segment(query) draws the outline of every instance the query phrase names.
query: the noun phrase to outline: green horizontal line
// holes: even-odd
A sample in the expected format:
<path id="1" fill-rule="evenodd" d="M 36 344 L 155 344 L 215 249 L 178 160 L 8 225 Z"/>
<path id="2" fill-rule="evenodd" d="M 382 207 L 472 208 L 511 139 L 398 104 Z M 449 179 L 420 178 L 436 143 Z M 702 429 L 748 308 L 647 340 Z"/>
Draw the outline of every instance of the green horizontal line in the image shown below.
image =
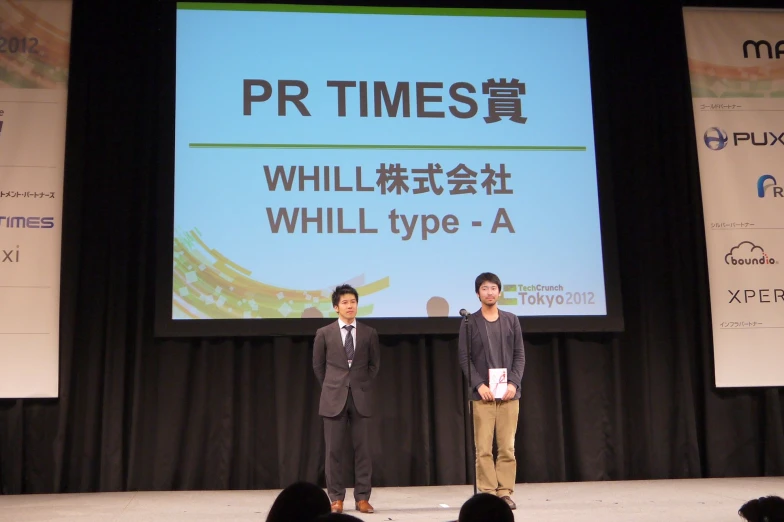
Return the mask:
<path id="1" fill-rule="evenodd" d="M 585 11 L 575 10 L 499 9 L 455 8 L 374 7 L 358 6 L 335 6 L 313 5 L 235 3 L 200 2 L 178 2 L 177 7 L 182 10 L 256 11 L 279 12 L 355 14 L 400 15 L 441 16 L 505 17 L 530 18 L 552 18 L 583 19 L 587 17 Z"/>
<path id="2" fill-rule="evenodd" d="M 189 148 L 237 149 L 318 149 L 349 150 L 353 149 L 364 150 L 466 150 L 489 151 L 576 151 L 583 152 L 588 149 L 584 146 L 497 146 L 475 145 L 401 145 L 379 144 L 263 144 L 241 143 L 190 143 Z"/>

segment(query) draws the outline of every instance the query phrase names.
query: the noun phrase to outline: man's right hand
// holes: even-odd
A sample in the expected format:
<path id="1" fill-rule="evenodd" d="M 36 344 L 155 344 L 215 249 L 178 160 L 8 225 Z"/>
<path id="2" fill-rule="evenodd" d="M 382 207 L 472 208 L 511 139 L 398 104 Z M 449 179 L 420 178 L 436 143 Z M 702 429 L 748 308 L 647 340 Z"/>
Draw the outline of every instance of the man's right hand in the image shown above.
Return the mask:
<path id="1" fill-rule="evenodd" d="M 481 384 L 477 390 L 480 395 L 482 400 L 490 402 L 495 400 L 495 399 L 491 391 L 487 385 Z"/>

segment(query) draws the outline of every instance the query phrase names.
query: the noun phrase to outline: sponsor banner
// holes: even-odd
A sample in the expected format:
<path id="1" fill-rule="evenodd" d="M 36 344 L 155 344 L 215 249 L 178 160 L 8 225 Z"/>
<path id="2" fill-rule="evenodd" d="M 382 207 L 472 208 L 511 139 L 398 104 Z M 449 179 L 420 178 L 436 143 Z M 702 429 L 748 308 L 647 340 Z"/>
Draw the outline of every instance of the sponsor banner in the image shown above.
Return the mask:
<path id="1" fill-rule="evenodd" d="M 58 397 L 61 233 L 66 110 L 72 4 L 71 0 L 0 0 L 0 398 Z"/>
<path id="2" fill-rule="evenodd" d="M 704 213 L 710 286 L 716 387 L 784 386 L 784 266 L 780 263 L 784 258 L 784 63 L 781 59 L 784 43 L 779 38 L 784 20 L 784 11 L 684 8 L 684 18 Z"/>

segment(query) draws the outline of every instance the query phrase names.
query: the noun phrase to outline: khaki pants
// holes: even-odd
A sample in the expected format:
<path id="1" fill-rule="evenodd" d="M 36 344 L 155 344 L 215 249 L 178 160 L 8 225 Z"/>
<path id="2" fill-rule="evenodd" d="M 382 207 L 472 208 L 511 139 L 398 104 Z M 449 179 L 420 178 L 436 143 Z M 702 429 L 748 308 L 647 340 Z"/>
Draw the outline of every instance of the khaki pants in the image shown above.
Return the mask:
<path id="1" fill-rule="evenodd" d="M 519 400 L 484 402 L 486 401 L 473 401 L 474 439 L 475 437 L 477 486 L 480 492 L 493 494 L 499 496 L 511 496 L 514 491 L 516 474 L 515 437 L 519 413 Z M 498 450 L 497 462 L 493 461 L 493 439 L 494 431 Z"/>

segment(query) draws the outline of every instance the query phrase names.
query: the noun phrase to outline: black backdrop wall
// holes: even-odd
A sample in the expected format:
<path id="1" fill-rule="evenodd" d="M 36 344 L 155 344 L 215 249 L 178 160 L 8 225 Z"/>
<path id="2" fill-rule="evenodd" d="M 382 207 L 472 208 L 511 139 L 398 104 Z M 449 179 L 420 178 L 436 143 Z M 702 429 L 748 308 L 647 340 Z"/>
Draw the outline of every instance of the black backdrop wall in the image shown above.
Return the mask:
<path id="1" fill-rule="evenodd" d="M 310 337 L 155 340 L 152 335 L 155 231 L 159 216 L 155 207 L 159 78 L 155 69 L 158 47 L 157 4 L 140 1 L 75 0 L 65 193 L 60 399 L 0 401 L 0 489 L 5 493 L 278 488 L 299 479 L 323 482 L 323 445 L 317 409 L 318 388 L 310 366 Z M 584 2 L 560 3 L 561 7 L 588 8 L 594 73 L 597 80 L 597 117 L 606 122 L 611 155 L 604 171 L 612 177 L 626 324 L 624 334 L 534 335 L 527 337 L 527 363 L 517 440 L 518 482 L 784 475 L 784 408 L 781 389 L 714 389 L 703 229 L 680 3 L 669 0 L 642 2 L 614 0 L 595 7 Z M 373 423 L 374 483 L 378 486 L 465 484 L 472 480 L 465 442 L 465 410 L 454 336 L 383 337 L 378 414 Z"/>

